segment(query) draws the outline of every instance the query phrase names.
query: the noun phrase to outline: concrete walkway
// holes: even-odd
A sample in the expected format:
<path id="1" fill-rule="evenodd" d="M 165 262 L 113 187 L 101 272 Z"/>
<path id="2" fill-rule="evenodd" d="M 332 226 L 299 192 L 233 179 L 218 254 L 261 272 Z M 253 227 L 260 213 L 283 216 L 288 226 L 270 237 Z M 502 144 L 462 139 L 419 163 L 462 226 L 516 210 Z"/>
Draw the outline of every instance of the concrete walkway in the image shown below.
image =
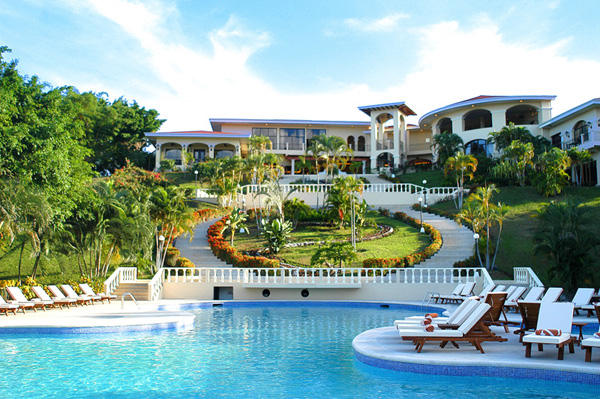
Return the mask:
<path id="1" fill-rule="evenodd" d="M 213 254 L 208 243 L 207 236 L 207 231 L 210 226 L 220 220 L 220 217 L 218 217 L 199 224 L 195 227 L 193 240 L 191 242 L 188 237 L 179 237 L 176 242 L 175 245 L 180 251 L 181 256 L 186 258 L 193 262 L 198 267 L 226 267 L 231 268 L 232 266 L 227 264 L 216 257 Z"/>
<path id="2" fill-rule="evenodd" d="M 474 245 L 473 232 L 464 226 L 461 226 L 452 220 L 440 216 L 427 213 L 423 213 L 423 222 L 431 225 L 439 231 L 442 236 L 443 243 L 441 249 L 432 257 L 416 266 L 417 267 L 442 268 L 447 267 L 451 268 L 455 262 L 467 259 L 473 255 Z M 391 212 L 401 211 L 414 218 L 420 221 L 420 212 L 414 210 L 408 206 L 389 206 Z"/>

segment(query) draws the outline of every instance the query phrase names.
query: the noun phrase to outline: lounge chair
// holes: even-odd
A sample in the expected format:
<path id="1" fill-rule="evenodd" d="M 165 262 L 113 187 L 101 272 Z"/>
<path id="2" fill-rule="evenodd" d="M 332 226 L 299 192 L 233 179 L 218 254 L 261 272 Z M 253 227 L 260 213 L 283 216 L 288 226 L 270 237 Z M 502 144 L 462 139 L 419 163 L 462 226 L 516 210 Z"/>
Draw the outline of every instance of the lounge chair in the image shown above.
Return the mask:
<path id="1" fill-rule="evenodd" d="M 17 314 L 16 313 L 19 308 L 19 305 L 12 303 L 7 303 L 1 295 L 0 298 L 0 312 L 3 312 L 7 317 L 8 315 L 8 311 L 13 312 L 13 314 Z"/>
<path id="2" fill-rule="evenodd" d="M 79 285 L 84 295 L 86 295 L 92 297 L 99 296 L 102 302 L 106 299 L 110 303 L 111 299 L 117 299 L 117 295 L 108 294 L 102 293 L 95 293 L 91 287 L 88 284 L 84 283 L 80 283 Z"/>
<path id="3" fill-rule="evenodd" d="M 507 296 L 505 292 L 499 292 L 495 293 L 493 292 L 487 294 L 484 302 L 490 305 L 490 310 L 484 319 L 484 323 L 489 326 L 491 325 L 504 327 L 505 332 L 509 333 L 508 325 L 517 325 L 518 323 L 508 321 L 508 320 L 504 311 L 505 302 Z"/>
<path id="4" fill-rule="evenodd" d="M 526 347 L 525 354 L 526 359 L 531 357 L 531 348 L 532 344 L 538 344 L 538 350 L 542 352 L 544 344 L 549 344 L 556 345 L 558 349 L 558 360 L 564 360 L 564 346 L 568 343 L 570 353 L 574 353 L 574 342 L 571 333 L 573 317 L 574 304 L 569 302 L 567 303 L 549 302 L 547 303 L 541 303 L 540 307 L 538 320 L 535 333 L 531 333 L 524 336 L 522 341 Z M 553 330 L 558 335 L 551 335 L 539 334 L 537 332 Z"/>
<path id="5" fill-rule="evenodd" d="M 467 305 L 468 301 L 463 301 L 450 315 L 446 317 L 442 316 L 438 316 L 437 318 L 434 318 L 434 322 L 443 321 L 445 322 L 450 317 L 454 314 L 461 311 L 466 305 Z M 409 316 L 402 320 L 397 320 L 393 323 L 396 325 L 396 323 L 403 323 L 407 321 L 417 322 L 417 323 L 424 319 L 425 315 L 421 316 Z"/>
<path id="6" fill-rule="evenodd" d="M 544 291 L 544 287 L 532 287 L 527 294 L 522 300 L 527 302 L 538 301 L 542 295 Z M 508 301 L 505 304 L 506 309 L 509 310 L 514 309 L 518 312 L 517 300 L 513 301 L 506 300 Z M 515 294 L 513 291 L 513 297 Z"/>
<path id="7" fill-rule="evenodd" d="M 450 317 L 441 319 L 435 318 L 431 321 L 436 327 L 443 328 L 458 328 L 470 315 L 479 304 L 477 300 L 468 299 L 461 304 Z M 417 320 L 409 320 L 395 321 L 395 325 L 399 330 L 410 329 L 422 329 L 423 327 L 420 323 L 424 318 Z"/>
<path id="8" fill-rule="evenodd" d="M 451 297 L 459 295 L 465 286 L 465 284 L 463 283 L 459 283 L 454 289 L 451 294 L 447 295 L 438 295 L 434 297 L 436 303 L 438 303 L 438 301 L 442 301 L 439 303 L 444 303 L 444 298 Z"/>
<path id="9" fill-rule="evenodd" d="M 89 303 L 93 304 L 94 301 L 99 301 L 102 299 L 98 296 L 97 296 L 93 298 L 89 296 L 85 295 L 80 295 L 75 292 L 72 286 L 67 284 L 62 284 L 61 288 L 67 297 L 75 299 L 82 300 L 84 304 L 89 304 Z"/>
<path id="10" fill-rule="evenodd" d="M 57 297 L 51 298 L 41 286 L 33 286 L 32 290 L 36 296 L 40 299 L 44 301 L 52 301 L 54 305 L 59 307 L 62 309 L 63 306 L 67 306 L 68 309 L 71 304 L 75 304 L 77 302 L 75 299 L 65 298 L 59 298 Z"/>
<path id="11" fill-rule="evenodd" d="M 63 299 L 67 298 L 63 293 L 57 286 L 53 285 L 46 286 L 55 298 Z M 84 304 L 86 301 L 82 298 L 68 298 L 73 300 L 75 305 Z"/>
<path id="12" fill-rule="evenodd" d="M 483 290 L 479 293 L 479 297 L 481 298 L 484 298 L 487 293 L 490 292 L 496 287 L 495 284 L 491 283 L 487 285 L 483 288 Z"/>
<path id="13" fill-rule="evenodd" d="M 491 291 L 494 292 L 505 292 L 506 288 L 506 286 L 504 285 L 498 285 Z"/>
<path id="14" fill-rule="evenodd" d="M 507 294 L 507 297 L 508 299 L 517 288 L 519 286 L 514 285 L 510 285 L 504 292 L 508 293 Z"/>
<path id="15" fill-rule="evenodd" d="M 594 288 L 578 288 L 571 302 L 574 303 L 574 310 L 577 315 L 579 315 L 578 311 L 586 307 L 588 311 L 591 299 L 594 294 Z M 590 316 L 590 312 L 588 312 L 588 317 Z"/>
<path id="16" fill-rule="evenodd" d="M 467 298 L 473 295 L 473 290 L 476 284 L 475 282 L 471 282 L 469 283 L 465 283 L 462 289 L 457 295 L 441 296 L 442 302 L 443 304 L 443 301 L 450 302 L 461 302 L 465 300 Z"/>
<path id="17" fill-rule="evenodd" d="M 6 287 L 6 290 L 13 300 L 12 303 L 19 305 L 19 309 L 23 310 L 23 313 L 25 313 L 25 309 L 32 309 L 36 312 L 38 311 L 35 309 L 40 307 L 45 309 L 45 304 L 37 304 L 34 302 L 27 299 L 23 294 L 19 287 Z"/>
<path id="18" fill-rule="evenodd" d="M 419 354 L 426 342 L 435 341 L 440 342 L 440 347 L 445 347 L 449 341 L 458 348 L 457 342 L 461 341 L 470 343 L 476 347 L 481 353 L 485 353 L 481 345 L 482 342 L 491 341 L 505 342 L 507 339 L 499 336 L 490 331 L 483 321 L 490 309 L 490 305 L 486 303 L 478 303 L 477 306 L 467 319 L 456 329 L 436 329 L 432 332 L 422 330 L 399 330 L 399 333 L 403 340 L 411 341 L 416 345 L 415 348 Z"/>
<path id="19" fill-rule="evenodd" d="M 519 299 L 520 299 L 527 289 L 526 287 L 521 287 L 519 286 L 514 289 L 509 295 L 507 291 L 507 296 L 506 303 L 509 303 L 516 304 Z"/>
<path id="20" fill-rule="evenodd" d="M 563 289 L 559 287 L 550 287 L 546 292 L 540 301 L 545 302 L 556 302 L 559 298 L 563 291 Z"/>
<path id="21" fill-rule="evenodd" d="M 521 315 L 522 319 L 520 328 L 513 332 L 516 334 L 519 334 L 519 342 L 522 342 L 522 339 L 526 332 L 531 332 L 536 330 L 539 315 L 539 311 L 541 303 L 538 301 L 534 302 L 530 302 L 520 301 L 518 304 L 519 311 Z"/>
<path id="22" fill-rule="evenodd" d="M 594 336 L 585 339 L 581 341 L 581 348 L 586 350 L 585 358 L 585 362 L 591 362 L 592 350 L 594 348 L 600 348 L 600 338 L 597 337 L 600 335 L 600 329 Z M 600 305 L 595 305 L 596 314 L 600 324 Z"/>

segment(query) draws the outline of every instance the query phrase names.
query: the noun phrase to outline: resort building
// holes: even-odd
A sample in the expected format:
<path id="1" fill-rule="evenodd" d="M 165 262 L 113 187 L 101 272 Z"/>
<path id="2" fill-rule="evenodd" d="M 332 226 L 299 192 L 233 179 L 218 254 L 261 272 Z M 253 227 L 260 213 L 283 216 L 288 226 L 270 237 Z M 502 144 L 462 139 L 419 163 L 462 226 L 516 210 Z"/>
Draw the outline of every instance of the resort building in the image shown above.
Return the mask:
<path id="1" fill-rule="evenodd" d="M 147 137 L 156 144 L 156 168 L 162 159 L 173 159 L 179 167 L 182 163 L 182 152 L 192 153 L 195 162 L 238 155 L 244 158 L 248 153 L 248 140 L 251 135 L 267 136 L 272 141 L 272 152 L 283 156 L 283 166 L 286 174 L 296 174 L 295 163 L 308 149 L 313 138 L 319 135 L 334 135 L 342 138 L 353 151 L 354 161 L 363 161 L 363 173 L 380 168 L 429 164 L 436 161 L 436 155 L 431 146 L 433 136 L 445 132 L 458 134 L 464 141 L 466 154 L 499 155 L 487 140 L 491 132 L 498 131 L 510 123 L 527 128 L 534 136 L 542 135 L 552 141 L 553 145 L 565 149 L 575 146 L 592 152 L 593 161 L 582 167 L 582 183 L 597 185 L 597 166 L 600 155 L 600 99 L 591 100 L 560 115 L 552 117 L 552 101 L 556 97 L 547 95 L 527 96 L 488 96 L 482 95 L 429 111 L 419 118 L 417 125 L 407 123 L 407 118 L 417 114 L 403 102 L 357 107 L 371 120 L 359 121 L 347 121 L 210 118 L 212 131 L 190 131 L 146 133 Z"/>

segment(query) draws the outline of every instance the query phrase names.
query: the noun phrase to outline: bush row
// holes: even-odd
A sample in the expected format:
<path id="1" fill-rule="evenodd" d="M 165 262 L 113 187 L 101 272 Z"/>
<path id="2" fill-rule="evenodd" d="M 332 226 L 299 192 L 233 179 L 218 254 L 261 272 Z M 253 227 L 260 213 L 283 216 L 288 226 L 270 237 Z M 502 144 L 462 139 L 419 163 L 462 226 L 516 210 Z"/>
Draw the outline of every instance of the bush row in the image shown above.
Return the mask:
<path id="1" fill-rule="evenodd" d="M 275 268 L 280 266 L 279 261 L 259 256 L 244 255 L 240 253 L 233 247 L 229 243 L 223 236 L 222 233 L 226 226 L 226 222 L 229 216 L 225 216 L 219 221 L 209 227 L 207 234 L 209 244 L 214 255 L 223 261 L 236 267 L 253 268 Z"/>
<path id="2" fill-rule="evenodd" d="M 441 248 L 442 242 L 442 237 L 438 230 L 426 223 L 423 223 L 424 232 L 430 236 L 431 244 L 421 251 L 403 257 L 389 258 L 371 258 L 363 260 L 363 268 L 394 268 L 411 267 L 431 257 Z M 403 222 L 412 227 L 419 228 L 420 230 L 421 225 L 419 220 L 413 218 L 402 212 L 397 212 L 393 214 L 393 218 Z M 389 216 L 389 211 L 387 213 Z"/>

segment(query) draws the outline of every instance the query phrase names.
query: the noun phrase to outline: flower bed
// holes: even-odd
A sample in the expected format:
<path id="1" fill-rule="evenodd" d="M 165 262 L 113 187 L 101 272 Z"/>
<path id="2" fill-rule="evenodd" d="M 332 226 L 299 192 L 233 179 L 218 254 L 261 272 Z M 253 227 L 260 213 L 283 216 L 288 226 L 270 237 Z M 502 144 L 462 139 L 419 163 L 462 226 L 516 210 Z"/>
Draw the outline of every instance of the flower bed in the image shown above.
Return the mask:
<path id="1" fill-rule="evenodd" d="M 441 235 L 437 229 L 427 223 L 423 223 L 424 232 L 430 236 L 431 244 L 422 251 L 411 254 L 403 257 L 393 258 L 371 258 L 363 260 L 363 268 L 392 268 L 411 267 L 433 256 L 442 247 L 442 239 Z M 397 212 L 393 214 L 394 219 L 402 221 L 412 227 L 419 228 L 421 227 L 420 221 L 407 215 L 402 212 Z"/>
<path id="2" fill-rule="evenodd" d="M 225 223 L 229 216 L 225 216 L 210 227 L 207 232 L 208 242 L 215 256 L 223 261 L 236 267 L 255 268 L 274 268 L 279 267 L 279 261 L 259 256 L 253 256 L 240 254 L 235 248 L 231 246 L 227 240 L 223 237 L 222 233 L 227 225 Z"/>

